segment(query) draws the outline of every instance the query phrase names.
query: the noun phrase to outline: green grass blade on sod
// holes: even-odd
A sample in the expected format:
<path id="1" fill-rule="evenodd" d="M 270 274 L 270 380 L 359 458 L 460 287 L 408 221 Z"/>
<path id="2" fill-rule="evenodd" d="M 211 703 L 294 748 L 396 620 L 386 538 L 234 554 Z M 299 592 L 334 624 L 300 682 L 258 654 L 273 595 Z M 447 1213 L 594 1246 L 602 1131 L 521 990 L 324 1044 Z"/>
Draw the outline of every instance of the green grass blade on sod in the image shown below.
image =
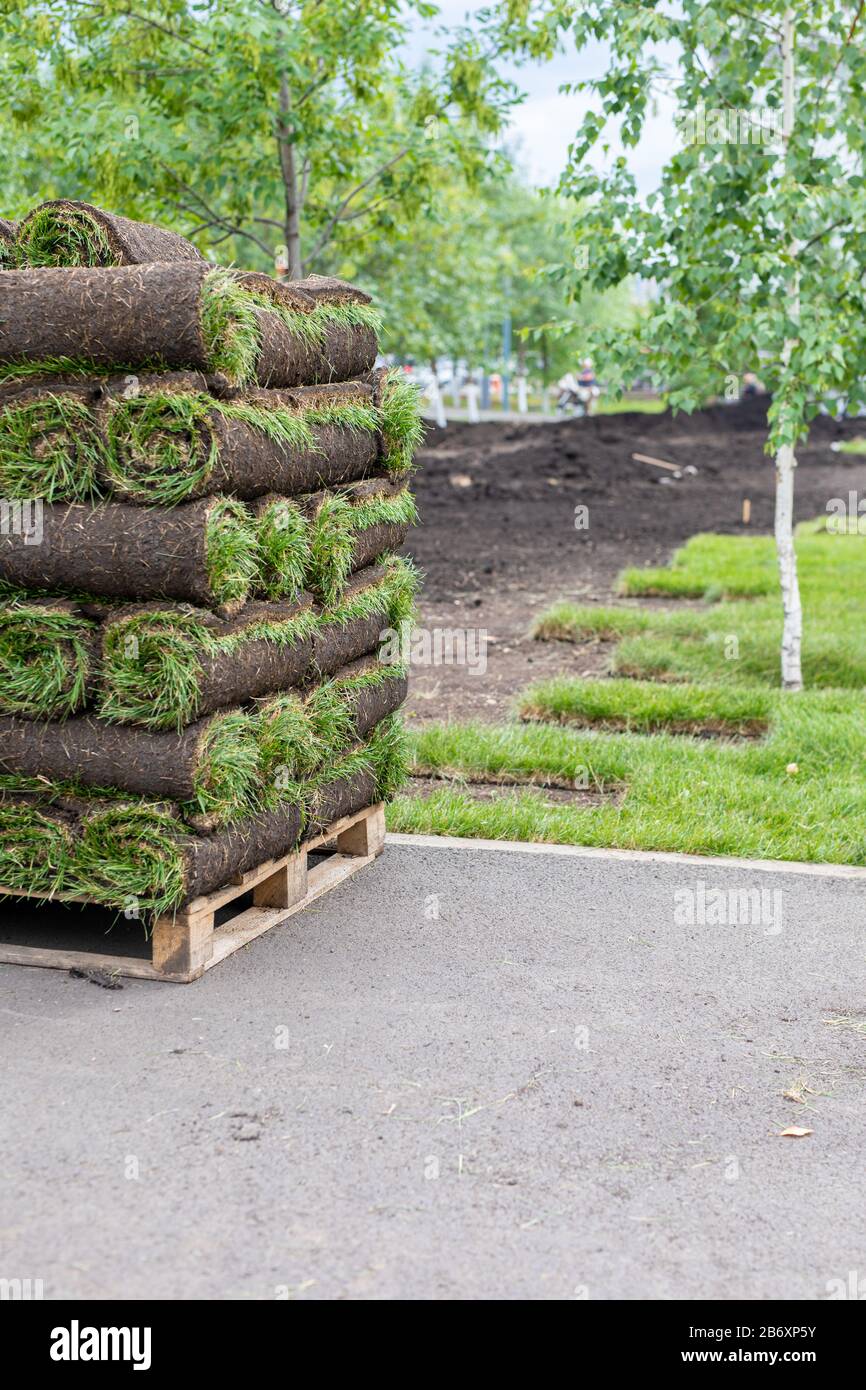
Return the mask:
<path id="1" fill-rule="evenodd" d="M 155 390 L 110 403 L 107 413 L 107 457 L 103 467 L 106 489 L 133 500 L 170 507 L 206 493 L 218 463 L 218 442 L 210 426 L 215 401 L 206 394 Z"/>
<path id="2" fill-rule="evenodd" d="M 153 609 L 121 616 L 106 625 L 104 636 L 100 714 L 106 719 L 140 724 L 151 729 L 179 728 L 194 719 L 199 711 L 199 697 L 204 658 L 216 654 L 217 642 L 203 615 L 172 608 Z"/>
<path id="3" fill-rule="evenodd" d="M 10 398 L 0 409 L 0 495 L 7 499 L 40 497 L 45 501 L 87 501 L 99 495 L 98 470 L 106 450 L 94 413 L 85 401 L 58 391 L 34 396 L 30 393 L 21 393 L 21 399 Z"/>
<path id="4" fill-rule="evenodd" d="M 206 365 L 211 371 L 223 373 L 230 382 L 237 385 L 250 384 L 256 380 L 256 367 L 261 347 L 261 333 L 254 300 L 238 284 L 230 272 L 218 267 L 210 271 L 204 279 L 201 294 L 201 329 L 205 350 L 205 362 L 190 365 Z"/>
<path id="5" fill-rule="evenodd" d="M 267 496 L 251 504 L 256 523 L 259 560 L 259 589 L 264 597 L 272 600 L 298 598 L 306 584 L 311 555 L 311 537 L 307 518 L 297 503 L 279 496 Z"/>
<path id="6" fill-rule="evenodd" d="M 50 204 L 33 210 L 20 226 L 18 236 L 18 248 L 22 263 L 35 267 L 105 266 L 115 264 L 110 243 L 103 227 L 88 213 L 71 205 L 66 207 Z"/>
<path id="7" fill-rule="evenodd" d="M 12 601 L 0 603 L 0 712 L 42 719 L 62 719 L 84 708 L 95 663 L 96 627 L 76 611 L 73 605 L 62 602 Z"/>
<path id="8" fill-rule="evenodd" d="M 333 730 L 327 730 L 329 741 L 325 740 L 313 723 L 307 703 L 298 692 L 285 692 L 257 702 L 255 706 L 259 755 L 260 777 L 267 803 L 272 804 L 288 795 L 296 797 L 298 783 L 313 773 L 337 743 Z"/>
<path id="9" fill-rule="evenodd" d="M 401 475 L 410 471 L 413 465 L 414 455 L 424 440 L 424 426 L 420 404 L 420 394 L 418 388 L 409 381 L 401 369 L 392 369 L 387 375 L 383 384 L 380 407 L 383 425 L 384 455 L 389 471 Z"/>
<path id="10" fill-rule="evenodd" d="M 374 562 L 382 552 L 394 550 L 402 542 L 406 529 L 418 519 L 413 497 L 407 488 L 371 481 L 305 500 L 310 510 L 310 549 L 306 583 L 321 599 L 326 608 L 337 604 L 351 572 Z"/>
<path id="11" fill-rule="evenodd" d="M 136 910 L 158 914 L 178 906 L 184 898 L 184 845 L 191 832 L 184 829 L 172 815 L 146 806 L 136 807 L 123 805 L 96 807 L 83 821 L 83 832 L 75 847 L 74 861 L 70 874 L 78 892 L 91 901 L 118 908 L 133 906 Z"/>
<path id="12" fill-rule="evenodd" d="M 25 797 L 6 792 L 0 794 L 0 887 L 9 891 L 46 897 L 66 887 L 76 828 L 74 818 L 54 808 L 40 796 Z"/>

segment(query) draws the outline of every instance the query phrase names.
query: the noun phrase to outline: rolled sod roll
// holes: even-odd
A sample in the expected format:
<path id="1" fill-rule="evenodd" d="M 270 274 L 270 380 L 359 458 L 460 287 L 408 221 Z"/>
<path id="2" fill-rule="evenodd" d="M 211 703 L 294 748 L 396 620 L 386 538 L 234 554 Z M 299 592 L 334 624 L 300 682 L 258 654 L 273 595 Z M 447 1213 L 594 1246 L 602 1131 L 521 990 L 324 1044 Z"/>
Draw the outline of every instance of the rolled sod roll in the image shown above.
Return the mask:
<path id="1" fill-rule="evenodd" d="M 329 724 L 333 718 L 330 712 L 331 701 L 336 697 L 345 711 L 350 741 L 364 739 L 382 722 L 397 711 L 404 702 L 408 692 L 408 675 L 403 667 L 382 663 L 375 654 L 370 654 L 337 671 L 332 678 L 312 691 L 308 698 L 315 733 L 320 723 Z"/>
<path id="2" fill-rule="evenodd" d="M 0 578 L 24 589 L 60 590 L 123 598 L 164 597 L 228 610 L 244 603 L 258 574 L 257 535 L 252 519 L 241 503 L 217 496 L 170 509 L 145 509 L 121 503 L 81 504 L 38 504 L 28 515 L 28 525 L 0 530 Z"/>
<path id="3" fill-rule="evenodd" d="M 357 572 L 348 581 L 339 605 L 332 609 L 322 610 L 312 638 L 312 658 L 308 680 L 317 681 L 377 649 L 381 640 L 400 631 L 401 624 L 412 619 L 418 579 L 412 564 L 402 557 L 386 557 L 382 564 Z"/>
<path id="4" fill-rule="evenodd" d="M 408 685 L 405 672 L 400 668 L 382 665 L 372 654 L 315 686 L 304 695 L 297 691 L 281 693 L 255 702 L 253 709 L 259 740 L 261 778 L 272 798 L 295 792 L 301 779 L 309 777 L 324 765 L 330 766 L 398 709 L 405 699 Z"/>
<path id="5" fill-rule="evenodd" d="M 11 717 L 0 717 L 0 772 L 10 777 L 45 778 L 57 783 L 103 788 L 114 787 L 139 796 L 174 799 L 190 810 L 229 820 L 252 806 L 258 782 L 259 759 L 255 723 L 248 713 L 235 709 L 201 720 L 179 733 L 154 733 L 85 716 L 58 723 L 24 721 Z"/>
<path id="6" fill-rule="evenodd" d="M 382 554 L 398 549 L 405 539 L 409 526 L 418 518 L 412 495 L 401 481 L 378 478 L 355 483 L 329 493 L 321 493 L 302 499 L 301 505 L 309 519 L 310 555 L 305 584 L 328 605 L 335 604 L 344 590 L 350 574 L 371 564 Z"/>
<path id="7" fill-rule="evenodd" d="M 308 521 L 301 508 L 290 499 L 281 496 L 267 495 L 249 504 L 257 529 L 258 559 L 258 590 L 263 598 L 274 600 L 290 600 L 298 598 L 304 590 L 307 574 L 310 567 L 310 530 Z"/>
<path id="8" fill-rule="evenodd" d="M 88 501 L 106 494 L 103 478 L 110 458 L 106 407 L 109 402 L 148 393 L 151 388 L 149 375 L 127 373 L 104 377 L 51 373 L 7 379 L 0 384 L 0 495 L 12 499 L 39 497 L 46 501 Z M 223 379 L 189 371 L 156 376 L 163 390 L 179 397 L 215 389 Z"/>
<path id="9" fill-rule="evenodd" d="M 97 469 L 106 452 L 106 441 L 100 418 L 99 406 L 104 394 L 100 382 L 49 377 L 36 383 L 9 382 L 0 385 L 0 495 L 8 499 L 40 498 L 47 502 L 86 500 L 97 496 Z"/>
<path id="10" fill-rule="evenodd" d="M 109 906 L 122 907 L 134 898 L 142 909 L 157 913 L 170 911 L 218 889 L 237 876 L 269 860 L 280 858 L 292 851 L 299 842 L 303 821 L 303 807 L 288 802 L 245 818 L 215 834 L 203 835 L 192 834 L 171 816 L 145 806 L 137 808 L 102 805 L 80 819 L 80 833 L 75 845 L 74 861 L 68 879 L 85 896 Z"/>
<path id="11" fill-rule="evenodd" d="M 375 772 L 371 766 L 339 776 L 339 764 L 333 775 L 312 787 L 307 799 L 307 818 L 305 838 L 310 838 L 326 829 L 332 823 L 375 803 L 378 798 Z"/>
<path id="12" fill-rule="evenodd" d="M 383 419 L 372 403 L 373 390 L 367 383 L 348 383 L 327 398 L 316 388 L 300 388 L 293 393 L 260 390 L 222 402 L 204 393 L 149 390 L 132 399 L 112 401 L 106 413 L 108 447 L 100 474 L 104 490 L 142 502 L 169 505 L 221 491 L 242 499 L 253 499 L 268 493 L 286 495 L 363 478 L 376 469 L 383 452 Z M 0 468 L 2 472 L 2 420 L 0 416 Z"/>
<path id="13" fill-rule="evenodd" d="M 225 376 L 190 371 L 96 376 L 50 373 L 12 377 L 0 382 L 0 496 L 12 499 L 40 496 L 44 501 L 83 501 L 112 496 L 141 504 L 172 505 L 221 492 L 246 500 L 270 493 L 289 496 L 356 481 L 380 472 L 397 477 L 409 470 L 421 427 L 417 392 L 396 372 L 374 373 L 371 379 L 283 390 L 257 388 L 242 392 L 228 386 Z"/>
<path id="14" fill-rule="evenodd" d="M 61 600 L 0 602 L 0 712 L 29 718 L 62 719 L 83 709 L 89 701 L 98 664 L 100 644 L 98 628 L 79 611 L 75 604 Z"/>
<path id="15" fill-rule="evenodd" d="M 30 212 L 18 226 L 17 241 L 20 254 L 25 263 L 35 267 L 104 267 L 138 264 L 148 262 L 203 262 L 204 258 L 195 246 L 183 236 L 155 225 L 128 219 L 81 201 L 60 199 L 44 202 Z"/>
<path id="16" fill-rule="evenodd" d="M 178 729 L 215 710 L 298 685 L 309 668 L 313 651 L 311 634 L 317 624 L 311 598 L 307 594 L 297 603 L 271 604 L 251 600 L 237 616 L 222 621 L 207 611 L 150 605 L 118 610 L 103 625 L 100 714 L 104 718 L 149 729 Z"/>
<path id="17" fill-rule="evenodd" d="M 73 843 L 79 832 L 76 817 L 51 805 L 47 799 L 38 795 L 17 795 L 4 793 L 0 795 L 0 886 L 7 891 L 48 896 L 64 887 L 68 868 L 73 856 Z"/>
<path id="18" fill-rule="evenodd" d="M 383 630 L 392 631 L 411 615 L 417 579 L 409 563 L 396 559 L 354 575 L 340 606 L 326 613 L 315 608 L 309 594 L 296 603 L 277 604 L 251 601 L 234 617 L 223 621 L 205 611 L 150 605 L 117 610 L 103 624 L 99 711 L 102 718 L 152 729 L 177 729 L 217 709 L 283 691 L 323 678 L 376 648 Z"/>
<path id="19" fill-rule="evenodd" d="M 313 724 L 307 702 L 298 691 L 275 694 L 254 704 L 253 711 L 256 722 L 260 760 L 260 776 L 269 801 L 280 800 L 288 793 L 297 789 L 296 784 L 315 770 L 329 751 L 330 744 L 319 736 Z"/>
<path id="20" fill-rule="evenodd" d="M 231 384 L 287 387 L 361 376 L 372 370 L 376 358 L 378 317 L 370 305 L 358 302 L 320 302 L 305 310 L 286 307 L 242 287 L 227 271 L 192 261 L 99 268 L 5 270 L 0 288 L 0 363 L 41 363 L 59 358 L 100 367 L 190 368 L 224 375 Z"/>

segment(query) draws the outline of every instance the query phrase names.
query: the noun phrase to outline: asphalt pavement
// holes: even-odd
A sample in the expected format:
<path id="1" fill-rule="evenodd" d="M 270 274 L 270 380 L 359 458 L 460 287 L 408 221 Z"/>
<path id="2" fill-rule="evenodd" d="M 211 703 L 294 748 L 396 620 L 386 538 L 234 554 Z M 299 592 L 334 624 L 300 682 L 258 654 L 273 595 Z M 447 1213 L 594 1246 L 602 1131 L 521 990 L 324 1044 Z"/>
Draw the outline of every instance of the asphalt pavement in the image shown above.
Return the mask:
<path id="1" fill-rule="evenodd" d="M 188 986 L 128 980 L 112 991 L 58 971 L 0 966 L 3 1089 L 0 1278 L 42 1279 L 45 1298 L 387 1299 L 827 1298 L 866 1283 L 866 1086 L 866 871 L 849 875 L 772 871 L 734 864 L 394 839 L 378 862 Z"/>

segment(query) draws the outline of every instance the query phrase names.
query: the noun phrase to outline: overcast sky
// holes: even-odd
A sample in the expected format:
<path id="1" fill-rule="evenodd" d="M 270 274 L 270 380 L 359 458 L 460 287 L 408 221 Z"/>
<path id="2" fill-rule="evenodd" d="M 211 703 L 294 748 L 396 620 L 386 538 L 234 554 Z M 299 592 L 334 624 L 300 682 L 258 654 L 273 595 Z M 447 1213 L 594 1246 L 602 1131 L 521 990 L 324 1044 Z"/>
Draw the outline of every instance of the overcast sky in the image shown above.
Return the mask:
<path id="1" fill-rule="evenodd" d="M 515 109 L 509 140 L 518 149 L 520 161 L 533 184 L 549 184 L 556 181 L 565 163 L 568 146 L 588 104 L 585 96 L 559 94 L 559 85 L 602 74 L 607 64 L 607 47 L 596 43 L 576 53 L 572 50 L 561 54 L 551 63 L 504 67 L 503 71 L 527 94 L 524 103 Z M 657 114 L 648 119 L 641 144 L 628 154 L 630 167 L 637 177 L 640 191 L 645 194 L 657 185 L 660 168 L 672 152 L 675 140 L 671 103 L 661 98 Z M 413 59 L 421 61 L 437 24 L 455 25 L 482 6 L 465 0 L 439 0 L 439 18 L 426 26 L 417 21 L 410 52 Z M 615 139 L 611 144 L 614 155 L 623 152 Z"/>

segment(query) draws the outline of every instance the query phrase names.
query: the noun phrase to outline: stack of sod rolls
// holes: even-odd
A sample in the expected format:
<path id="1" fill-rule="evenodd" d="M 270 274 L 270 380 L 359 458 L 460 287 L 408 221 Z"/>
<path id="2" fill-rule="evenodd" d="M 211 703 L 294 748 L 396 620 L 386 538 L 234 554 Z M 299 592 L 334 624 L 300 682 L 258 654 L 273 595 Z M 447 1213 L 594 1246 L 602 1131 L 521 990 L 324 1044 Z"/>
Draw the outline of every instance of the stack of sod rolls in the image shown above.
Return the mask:
<path id="1" fill-rule="evenodd" d="M 416 579 L 411 563 L 397 554 L 416 515 L 407 483 L 421 430 L 416 392 L 399 373 L 375 369 L 378 319 L 367 295 L 342 281 L 315 276 L 293 283 L 211 266 L 183 237 L 78 202 L 45 203 L 17 224 L 0 219 L 0 624 L 0 887 L 45 897 L 63 892 L 143 915 L 167 912 L 294 846 L 335 819 L 391 796 L 403 777 L 403 742 L 398 712 L 407 692 L 406 673 L 381 642 L 412 617 Z"/>

